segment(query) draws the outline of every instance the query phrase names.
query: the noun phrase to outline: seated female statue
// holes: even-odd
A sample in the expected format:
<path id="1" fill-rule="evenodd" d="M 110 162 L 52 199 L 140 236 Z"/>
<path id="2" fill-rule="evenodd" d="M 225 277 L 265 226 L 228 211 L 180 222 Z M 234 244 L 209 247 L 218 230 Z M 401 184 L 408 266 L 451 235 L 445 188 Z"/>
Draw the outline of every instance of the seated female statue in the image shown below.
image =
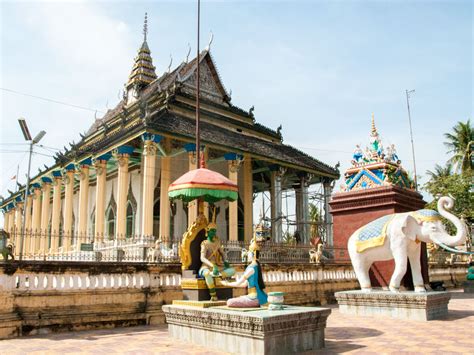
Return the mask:
<path id="1" fill-rule="evenodd" d="M 227 300 L 227 306 L 235 308 L 252 308 L 261 306 L 267 304 L 267 294 L 264 292 L 265 286 L 263 279 L 261 267 L 258 260 L 260 252 L 258 245 L 254 238 L 247 254 L 248 260 L 250 263 L 245 270 L 244 274 L 235 282 L 222 281 L 222 285 L 233 287 L 248 287 L 248 291 L 247 295 Z"/>

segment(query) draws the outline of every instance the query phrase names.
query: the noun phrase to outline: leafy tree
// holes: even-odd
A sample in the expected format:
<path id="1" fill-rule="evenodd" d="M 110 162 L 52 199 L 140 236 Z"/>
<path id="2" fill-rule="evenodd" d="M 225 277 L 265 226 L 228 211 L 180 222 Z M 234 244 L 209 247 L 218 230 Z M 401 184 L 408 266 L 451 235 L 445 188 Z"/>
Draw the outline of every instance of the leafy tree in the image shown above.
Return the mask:
<path id="1" fill-rule="evenodd" d="M 437 164 L 436 164 L 433 172 L 429 170 L 426 172 L 429 177 L 430 175 L 430 180 L 435 180 L 440 178 L 449 176 L 453 174 L 453 167 L 452 163 L 448 162 L 444 167 Z"/>
<path id="2" fill-rule="evenodd" d="M 449 161 L 456 166 L 456 172 L 465 172 L 474 170 L 473 152 L 474 150 L 474 127 L 472 127 L 469 118 L 466 123 L 458 122 L 453 128 L 453 133 L 445 133 L 445 137 L 447 140 L 444 144 L 449 149 L 448 152 L 454 154 Z"/>
<path id="3" fill-rule="evenodd" d="M 455 200 L 454 208 L 451 212 L 457 216 L 462 217 L 470 224 L 474 223 L 474 172 L 467 172 L 462 174 L 438 175 L 433 176 L 424 186 L 424 189 L 434 197 L 434 200 L 428 204 L 426 208 L 437 209 L 437 204 L 439 197 L 451 195 Z M 447 223 L 448 230 L 450 233 L 454 232 L 454 227 L 449 223 Z"/>

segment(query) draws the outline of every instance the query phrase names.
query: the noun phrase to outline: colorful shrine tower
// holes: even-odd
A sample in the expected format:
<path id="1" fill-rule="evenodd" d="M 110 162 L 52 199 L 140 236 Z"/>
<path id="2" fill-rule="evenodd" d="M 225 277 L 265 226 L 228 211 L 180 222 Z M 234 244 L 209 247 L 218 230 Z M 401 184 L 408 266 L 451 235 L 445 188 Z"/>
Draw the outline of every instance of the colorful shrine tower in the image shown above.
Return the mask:
<path id="1" fill-rule="evenodd" d="M 344 192 L 361 190 L 383 186 L 395 186 L 406 189 L 414 190 L 414 183 L 408 176 L 407 172 L 403 168 L 397 154 L 396 149 L 393 143 L 384 150 L 382 142 L 376 128 L 373 113 L 372 115 L 372 124 L 369 145 L 364 152 L 358 144 L 353 155 L 352 166 L 345 173 L 345 183 L 342 189 Z"/>
<path id="2" fill-rule="evenodd" d="M 340 252 L 334 257 L 342 259 L 348 259 L 347 246 L 347 241 L 351 234 L 362 226 L 382 216 L 394 213 L 407 212 L 422 209 L 425 204 L 421 196 L 414 188 L 414 184 L 402 166 L 393 143 L 384 149 L 382 141 L 376 128 L 373 114 L 368 146 L 364 150 L 357 144 L 353 154 L 350 168 L 346 170 L 340 192 L 334 194 L 330 203 L 334 226 L 334 247 L 339 248 Z M 394 260 L 385 262 L 375 262 L 371 269 L 372 286 L 387 286 L 394 268 Z M 425 282 L 428 283 L 428 272 L 426 258 L 426 245 L 422 249 L 422 264 Z M 410 287 L 411 276 L 406 274 L 404 285 Z"/>

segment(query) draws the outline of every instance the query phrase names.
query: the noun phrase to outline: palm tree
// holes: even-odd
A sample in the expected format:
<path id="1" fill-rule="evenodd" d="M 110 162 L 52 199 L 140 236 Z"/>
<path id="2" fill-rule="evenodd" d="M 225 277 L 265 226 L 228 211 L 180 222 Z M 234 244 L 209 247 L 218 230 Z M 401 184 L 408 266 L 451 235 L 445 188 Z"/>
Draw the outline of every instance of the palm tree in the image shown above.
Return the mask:
<path id="1" fill-rule="evenodd" d="M 433 172 L 429 170 L 426 172 L 429 177 L 430 175 L 430 180 L 432 181 L 436 181 L 440 179 L 441 178 L 449 176 L 453 174 L 453 164 L 449 162 L 444 166 L 444 167 L 437 164 L 436 164 Z"/>
<path id="2" fill-rule="evenodd" d="M 470 119 L 468 119 L 466 123 L 458 122 L 453 128 L 453 133 L 445 133 L 445 137 L 447 140 L 444 144 L 449 149 L 448 152 L 454 154 L 449 161 L 455 165 L 458 172 L 465 172 L 474 170 L 473 152 L 474 150 L 474 129 L 470 123 Z"/>

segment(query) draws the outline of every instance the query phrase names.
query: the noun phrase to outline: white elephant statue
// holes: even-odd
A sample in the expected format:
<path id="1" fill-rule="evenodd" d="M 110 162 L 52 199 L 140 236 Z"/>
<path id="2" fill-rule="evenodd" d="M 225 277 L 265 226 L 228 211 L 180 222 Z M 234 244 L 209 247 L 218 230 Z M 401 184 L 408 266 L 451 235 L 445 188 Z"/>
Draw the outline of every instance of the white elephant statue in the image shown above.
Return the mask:
<path id="1" fill-rule="evenodd" d="M 374 261 L 395 260 L 395 269 L 390 281 L 389 287 L 391 291 L 398 292 L 401 281 L 407 270 L 407 259 L 410 262 L 415 292 L 426 292 L 422 276 L 420 259 L 421 255 L 421 242 L 434 243 L 443 246 L 455 246 L 464 244 L 467 235 L 467 231 L 464 224 L 455 216 L 447 211 L 453 208 L 454 202 L 450 197 L 441 197 L 438 202 L 438 212 L 426 209 L 411 212 L 394 214 L 381 217 L 360 228 L 349 237 L 348 244 L 348 250 L 354 269 L 362 290 L 371 291 L 371 285 L 369 275 L 369 270 Z M 441 220 L 441 215 L 452 222 L 457 230 L 455 236 L 451 236 L 447 233 Z"/>

